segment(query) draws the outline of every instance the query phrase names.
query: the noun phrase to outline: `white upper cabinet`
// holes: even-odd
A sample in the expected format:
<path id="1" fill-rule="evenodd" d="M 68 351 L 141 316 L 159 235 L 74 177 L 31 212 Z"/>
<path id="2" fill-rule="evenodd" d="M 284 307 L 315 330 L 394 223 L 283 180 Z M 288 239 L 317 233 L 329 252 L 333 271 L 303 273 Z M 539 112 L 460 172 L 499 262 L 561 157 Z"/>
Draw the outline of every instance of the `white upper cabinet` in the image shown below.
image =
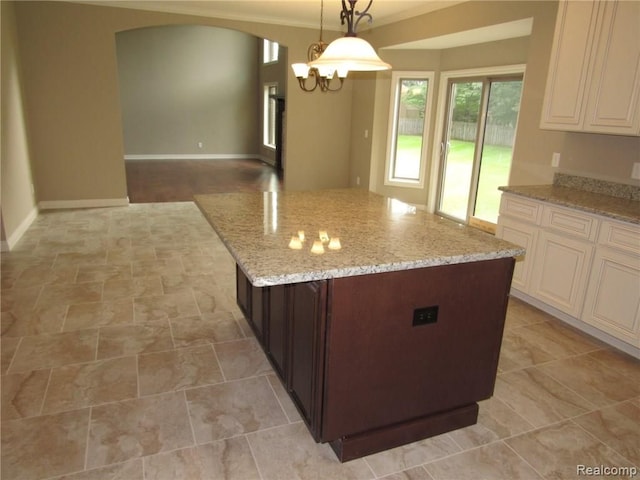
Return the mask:
<path id="1" fill-rule="evenodd" d="M 599 1 L 562 0 L 559 7 L 546 87 L 541 123 L 541 128 L 559 130 L 636 136 L 640 135 L 640 2 L 611 0 Z"/>

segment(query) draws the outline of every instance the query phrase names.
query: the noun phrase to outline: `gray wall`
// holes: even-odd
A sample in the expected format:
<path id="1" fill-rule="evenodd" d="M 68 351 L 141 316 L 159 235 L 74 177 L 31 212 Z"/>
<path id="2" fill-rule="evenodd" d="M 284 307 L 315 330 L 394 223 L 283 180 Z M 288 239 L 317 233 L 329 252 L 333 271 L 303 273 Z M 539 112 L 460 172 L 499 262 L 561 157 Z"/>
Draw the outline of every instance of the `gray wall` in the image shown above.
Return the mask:
<path id="1" fill-rule="evenodd" d="M 253 155 L 258 154 L 260 105 L 258 90 L 258 38 L 238 31 L 213 27 L 189 25 L 176 25 L 136 29 L 116 33 L 119 82 L 125 155 L 185 154 L 232 155 Z"/>

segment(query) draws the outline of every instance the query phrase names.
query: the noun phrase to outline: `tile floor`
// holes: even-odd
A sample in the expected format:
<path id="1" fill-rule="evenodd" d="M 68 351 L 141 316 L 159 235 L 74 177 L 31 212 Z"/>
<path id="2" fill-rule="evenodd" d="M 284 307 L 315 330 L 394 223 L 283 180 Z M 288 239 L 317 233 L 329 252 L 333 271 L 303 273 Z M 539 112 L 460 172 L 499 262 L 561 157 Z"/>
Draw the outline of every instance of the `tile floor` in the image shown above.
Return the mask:
<path id="1" fill-rule="evenodd" d="M 552 318 L 514 299 L 510 303 L 494 398 L 481 403 L 479 424 L 340 465 L 327 445 L 315 444 L 276 378 L 234 302 L 234 262 L 193 203 L 133 204 L 127 207 L 41 213 L 14 251 L 2 255 L 1 371 L 2 375 L 1 475 L 3 479 L 187 479 L 394 479 L 560 479 L 581 477 L 578 466 L 619 468 L 622 478 L 640 464 L 640 363 L 562 325 Z"/>

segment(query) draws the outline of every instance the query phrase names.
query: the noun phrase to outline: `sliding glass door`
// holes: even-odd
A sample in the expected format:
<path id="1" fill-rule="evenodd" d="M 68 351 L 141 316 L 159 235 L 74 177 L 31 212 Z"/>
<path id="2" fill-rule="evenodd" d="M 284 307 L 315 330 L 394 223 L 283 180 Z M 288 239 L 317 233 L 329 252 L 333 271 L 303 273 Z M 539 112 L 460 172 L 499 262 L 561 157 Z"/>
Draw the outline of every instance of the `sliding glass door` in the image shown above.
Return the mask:
<path id="1" fill-rule="evenodd" d="M 445 119 L 444 134 L 441 145 L 441 161 L 438 204 L 436 209 L 439 214 L 467 223 L 475 223 L 490 229 L 497 221 L 500 198 L 499 186 L 507 185 L 510 168 L 522 87 L 522 76 L 493 78 L 485 77 L 451 79 L 448 85 L 447 114 Z"/>

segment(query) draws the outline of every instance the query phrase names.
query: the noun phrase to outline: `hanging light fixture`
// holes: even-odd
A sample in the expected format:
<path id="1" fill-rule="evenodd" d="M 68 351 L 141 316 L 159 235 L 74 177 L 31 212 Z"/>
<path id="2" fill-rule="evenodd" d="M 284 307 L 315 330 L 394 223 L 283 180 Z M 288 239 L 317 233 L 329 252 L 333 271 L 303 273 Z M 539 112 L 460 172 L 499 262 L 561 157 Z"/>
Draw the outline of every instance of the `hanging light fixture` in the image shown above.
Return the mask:
<path id="1" fill-rule="evenodd" d="M 322 41 L 323 17 L 323 0 L 321 0 L 321 12 L 320 41 L 311 45 L 308 50 L 308 63 L 301 63 L 293 64 L 292 67 L 302 89 L 308 92 L 313 91 L 319 86 L 322 92 L 340 90 L 349 71 L 376 71 L 392 69 L 391 66 L 380 59 L 370 44 L 356 35 L 356 29 L 360 21 L 365 17 L 370 24 L 373 18 L 368 12 L 374 0 L 370 0 L 364 11 L 355 11 L 356 0 L 348 0 L 349 8 L 346 1 L 342 0 L 342 9 L 340 16 L 342 24 L 347 23 L 347 32 L 345 36 L 334 41 L 327 45 Z M 336 75 L 340 82 L 338 87 L 331 88 L 331 82 Z M 307 81 L 310 77 L 316 80 L 312 87 L 307 86 Z"/>

